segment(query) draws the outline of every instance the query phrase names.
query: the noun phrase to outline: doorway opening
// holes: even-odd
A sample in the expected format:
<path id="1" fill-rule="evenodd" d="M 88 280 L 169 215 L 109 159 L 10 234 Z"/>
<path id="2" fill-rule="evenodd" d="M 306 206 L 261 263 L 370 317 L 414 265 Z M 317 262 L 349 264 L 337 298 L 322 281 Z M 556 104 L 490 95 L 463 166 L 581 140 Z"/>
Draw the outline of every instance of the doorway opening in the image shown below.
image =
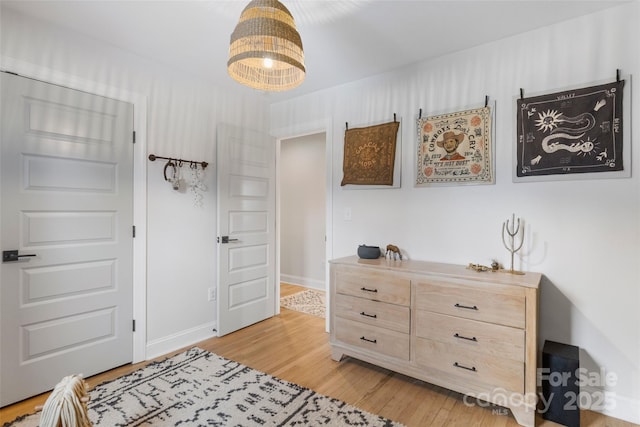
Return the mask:
<path id="1" fill-rule="evenodd" d="M 307 135 L 280 140 L 278 162 L 279 189 L 278 193 L 279 231 L 279 283 L 326 291 L 327 263 L 327 229 L 327 189 L 326 132 Z"/>

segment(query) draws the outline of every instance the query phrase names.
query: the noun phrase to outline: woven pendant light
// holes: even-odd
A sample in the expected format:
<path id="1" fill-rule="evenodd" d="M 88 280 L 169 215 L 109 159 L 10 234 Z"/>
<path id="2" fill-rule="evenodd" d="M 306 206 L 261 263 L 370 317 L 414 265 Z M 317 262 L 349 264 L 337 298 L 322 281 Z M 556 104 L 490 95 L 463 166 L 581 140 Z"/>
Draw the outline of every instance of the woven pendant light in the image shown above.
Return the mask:
<path id="1" fill-rule="evenodd" d="M 260 90 L 271 91 L 282 91 L 294 88 L 301 84 L 305 76 L 304 56 L 301 38 L 295 27 L 293 16 L 283 4 L 276 0 L 252 0 L 245 8 L 241 14 L 239 22 L 231 35 L 229 58 L 227 65 L 229 75 L 241 84 Z"/>

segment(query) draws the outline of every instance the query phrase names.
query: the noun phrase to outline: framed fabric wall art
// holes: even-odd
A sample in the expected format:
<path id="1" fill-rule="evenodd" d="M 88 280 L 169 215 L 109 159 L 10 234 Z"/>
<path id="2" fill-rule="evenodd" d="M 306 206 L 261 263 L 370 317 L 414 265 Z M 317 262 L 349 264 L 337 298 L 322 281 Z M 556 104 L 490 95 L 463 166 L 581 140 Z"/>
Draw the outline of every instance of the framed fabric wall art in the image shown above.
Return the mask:
<path id="1" fill-rule="evenodd" d="M 626 176 L 620 173 L 623 169 L 623 96 L 625 81 L 620 80 L 611 83 L 518 99 L 516 103 L 517 107 L 517 155 L 514 181 L 523 180 L 563 179 L 571 178 L 575 179 L 575 174 L 607 172 L 618 172 L 618 176 Z"/>
<path id="2" fill-rule="evenodd" d="M 398 131 L 401 123 L 394 120 L 393 122 L 358 128 L 346 129 L 345 133 L 342 186 L 348 185 L 371 186 L 394 186 L 394 178 L 398 175 L 395 169 Z"/>
<path id="3" fill-rule="evenodd" d="M 435 184 L 492 184 L 494 180 L 492 144 L 492 127 L 491 106 L 486 106 L 483 108 L 471 109 L 426 117 L 417 119 L 417 153 L 416 186 L 427 186 Z"/>

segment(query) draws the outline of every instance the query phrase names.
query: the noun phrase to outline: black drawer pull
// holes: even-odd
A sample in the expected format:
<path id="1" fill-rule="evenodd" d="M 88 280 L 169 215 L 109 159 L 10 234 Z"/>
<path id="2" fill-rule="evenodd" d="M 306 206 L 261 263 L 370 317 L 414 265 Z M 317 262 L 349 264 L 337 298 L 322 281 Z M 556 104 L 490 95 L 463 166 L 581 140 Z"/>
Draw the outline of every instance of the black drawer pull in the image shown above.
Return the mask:
<path id="1" fill-rule="evenodd" d="M 364 312 L 360 312 L 360 315 L 372 318 L 377 318 L 377 315 L 375 314 L 368 314 Z"/>
<path id="2" fill-rule="evenodd" d="M 452 365 L 455 367 L 471 371 L 476 372 L 477 372 L 475 366 L 470 368 L 460 364 L 457 362 L 456 362 Z"/>
<path id="3" fill-rule="evenodd" d="M 475 306 L 467 306 L 456 303 L 453 307 L 466 309 L 473 310 L 478 310 L 478 307 L 474 305 Z"/>
<path id="4" fill-rule="evenodd" d="M 377 289 L 370 289 L 363 287 L 361 287 L 361 290 L 367 292 L 377 293 L 378 292 Z"/>
<path id="5" fill-rule="evenodd" d="M 458 334 L 459 333 L 455 333 L 454 336 L 455 338 L 467 340 L 476 342 L 478 341 L 476 337 L 475 336 L 470 338 L 468 337 L 463 336 Z"/>
<path id="6" fill-rule="evenodd" d="M 370 340 L 372 339 L 368 339 L 363 336 L 361 337 L 360 338 L 360 339 L 367 342 L 374 343 L 374 344 L 378 342 L 377 341 L 376 339 Z"/>

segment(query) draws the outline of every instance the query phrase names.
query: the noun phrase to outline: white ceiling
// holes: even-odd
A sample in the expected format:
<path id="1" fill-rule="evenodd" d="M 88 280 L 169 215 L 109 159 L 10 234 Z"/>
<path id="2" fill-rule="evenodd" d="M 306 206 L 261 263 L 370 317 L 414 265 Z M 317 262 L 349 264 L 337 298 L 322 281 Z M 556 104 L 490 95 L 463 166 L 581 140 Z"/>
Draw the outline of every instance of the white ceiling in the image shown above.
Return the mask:
<path id="1" fill-rule="evenodd" d="M 471 47 L 631 1 L 603 0 L 500 0 L 496 1 L 426 0 L 281 0 L 293 14 L 304 45 L 307 77 L 301 86 L 274 99 L 297 96 L 374 75 L 448 53 Z M 3 6 L 71 29 L 180 70 L 184 73 L 216 83 L 237 84 L 225 73 L 229 39 L 242 10 L 250 0 L 223 1 L 219 0 L 150 0 L 18 1 L 1 0 Z"/>

